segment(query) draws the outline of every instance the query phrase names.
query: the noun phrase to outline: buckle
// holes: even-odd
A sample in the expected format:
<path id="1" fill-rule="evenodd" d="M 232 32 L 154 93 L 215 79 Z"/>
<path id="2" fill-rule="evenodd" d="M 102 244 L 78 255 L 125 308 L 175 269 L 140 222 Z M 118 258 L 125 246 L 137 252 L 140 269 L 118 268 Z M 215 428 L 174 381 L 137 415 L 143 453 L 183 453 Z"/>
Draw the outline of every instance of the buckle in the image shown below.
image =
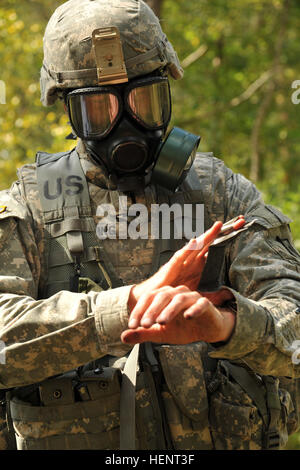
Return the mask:
<path id="1" fill-rule="evenodd" d="M 265 432 L 263 440 L 263 448 L 267 450 L 274 450 L 279 448 L 280 442 L 280 436 L 278 432 L 279 431 L 268 431 L 266 432 Z"/>

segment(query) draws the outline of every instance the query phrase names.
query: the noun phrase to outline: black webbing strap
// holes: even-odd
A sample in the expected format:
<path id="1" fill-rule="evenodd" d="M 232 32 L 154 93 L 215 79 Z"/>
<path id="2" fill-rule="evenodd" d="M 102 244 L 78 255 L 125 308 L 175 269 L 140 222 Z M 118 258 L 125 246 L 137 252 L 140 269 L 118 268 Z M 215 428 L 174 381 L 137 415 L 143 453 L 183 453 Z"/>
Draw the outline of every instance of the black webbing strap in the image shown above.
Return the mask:
<path id="1" fill-rule="evenodd" d="M 263 380 L 265 384 L 267 396 L 267 405 L 269 412 L 270 419 L 268 429 L 264 434 L 263 448 L 267 449 L 274 450 L 279 448 L 280 444 L 280 438 L 278 426 L 281 413 L 281 406 L 278 389 L 279 384 L 279 380 L 274 378 L 270 376 L 262 376 Z"/>
<path id="2" fill-rule="evenodd" d="M 278 392 L 278 380 L 270 376 L 263 376 L 261 386 L 258 382 L 258 379 L 255 379 L 252 373 L 243 367 L 234 364 L 223 359 L 222 362 L 227 368 L 230 374 L 241 387 L 251 398 L 257 407 L 261 415 L 263 421 L 264 427 L 262 447 L 265 449 L 274 450 L 279 448 L 280 440 L 278 429 L 278 423 L 281 411 L 281 407 Z"/>
<path id="3" fill-rule="evenodd" d="M 201 278 L 198 288 L 199 292 L 211 292 L 219 290 L 225 283 L 224 275 L 225 261 L 225 245 L 218 245 L 216 246 L 211 246 L 208 252 L 208 256 Z"/>

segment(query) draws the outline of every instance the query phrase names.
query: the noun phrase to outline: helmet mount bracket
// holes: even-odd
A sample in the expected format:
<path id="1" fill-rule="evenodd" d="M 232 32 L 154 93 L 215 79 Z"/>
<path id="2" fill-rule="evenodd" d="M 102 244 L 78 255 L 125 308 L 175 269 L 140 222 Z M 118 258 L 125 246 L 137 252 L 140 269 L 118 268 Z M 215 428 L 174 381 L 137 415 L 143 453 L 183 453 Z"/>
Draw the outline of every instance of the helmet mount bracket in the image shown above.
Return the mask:
<path id="1" fill-rule="evenodd" d="M 98 85 L 113 84 L 118 84 L 128 82 L 128 77 L 122 48 L 122 44 L 119 31 L 117 27 L 96 28 L 92 33 L 92 39 L 93 49 L 97 66 Z"/>

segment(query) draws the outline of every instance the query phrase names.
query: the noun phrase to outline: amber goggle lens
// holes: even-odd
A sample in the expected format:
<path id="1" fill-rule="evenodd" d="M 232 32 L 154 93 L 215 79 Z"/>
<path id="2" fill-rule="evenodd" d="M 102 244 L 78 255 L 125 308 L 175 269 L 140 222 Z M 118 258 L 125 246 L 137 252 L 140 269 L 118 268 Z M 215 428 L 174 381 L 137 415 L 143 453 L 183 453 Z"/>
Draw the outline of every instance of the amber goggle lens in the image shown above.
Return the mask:
<path id="1" fill-rule="evenodd" d="M 117 119 L 120 113 L 120 106 L 118 97 L 112 93 L 103 91 L 100 94 L 99 91 L 90 92 L 86 91 L 80 93 L 72 92 L 68 94 L 67 101 L 71 124 L 77 135 L 83 139 L 102 138 L 109 133 L 114 126 Z"/>
<path id="2" fill-rule="evenodd" d="M 164 126 L 169 123 L 171 112 L 171 104 L 169 84 L 167 79 L 165 80 L 135 87 L 130 90 L 127 97 L 127 107 L 134 118 L 147 128 L 156 129 Z"/>

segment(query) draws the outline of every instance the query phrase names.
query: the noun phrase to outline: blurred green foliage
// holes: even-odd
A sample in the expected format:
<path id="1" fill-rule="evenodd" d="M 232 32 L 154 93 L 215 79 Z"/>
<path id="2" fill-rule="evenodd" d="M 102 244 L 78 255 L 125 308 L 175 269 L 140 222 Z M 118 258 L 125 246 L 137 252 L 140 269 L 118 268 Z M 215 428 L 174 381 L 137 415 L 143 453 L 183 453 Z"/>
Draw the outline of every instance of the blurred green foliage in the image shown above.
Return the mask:
<path id="1" fill-rule="evenodd" d="M 43 108 L 40 102 L 39 81 L 39 72 L 42 61 L 42 45 L 43 31 L 50 14 L 61 2 L 57 1 L 2 1 L 0 5 L 0 79 L 6 84 L 6 104 L 0 105 L 0 188 L 7 187 L 15 178 L 16 167 L 20 167 L 24 163 L 34 161 L 36 150 L 60 151 L 67 147 L 64 138 L 67 131 L 67 119 L 61 110 L 57 106 L 49 109 Z"/>
<path id="2" fill-rule="evenodd" d="M 300 119 L 300 105 L 292 104 L 292 83 L 300 78 L 299 58 L 300 54 L 300 2 L 296 0 L 184 0 L 162 0 L 161 24 L 177 51 L 186 71 L 184 80 L 177 82 L 172 81 L 173 99 L 173 124 L 202 136 L 200 150 L 212 151 L 235 171 L 240 172 L 257 184 L 267 202 L 276 206 L 293 219 L 291 226 L 297 248 L 300 249 Z M 75 143 L 64 139 L 71 132 L 60 102 L 49 108 L 43 108 L 40 102 L 39 85 L 39 72 L 42 62 L 42 44 L 43 32 L 50 15 L 61 2 L 56 0 L 0 0 L 0 83 L 0 120 L 0 189 L 8 187 L 16 178 L 16 169 L 25 163 L 34 161 L 36 151 L 41 150 L 52 152 L 62 151 L 73 147 Z M 296 433 L 289 441 L 288 448 L 300 448 L 300 437 Z M 5 85 L 5 105 L 2 99 Z"/>
<path id="3" fill-rule="evenodd" d="M 201 150 L 212 151 L 229 166 L 252 180 L 262 192 L 266 201 L 283 210 L 293 221 L 291 227 L 297 248 L 300 248 L 300 105 L 292 104 L 292 94 L 296 91 L 291 88 L 293 81 L 300 80 L 300 43 L 299 39 L 300 23 L 300 2 L 291 0 L 196 0 L 189 2 L 182 0 L 164 0 L 161 21 L 182 62 L 188 64 L 190 54 L 198 51 L 202 56 L 185 67 L 185 79 L 173 84 L 174 111 L 174 124 L 202 135 Z"/>

